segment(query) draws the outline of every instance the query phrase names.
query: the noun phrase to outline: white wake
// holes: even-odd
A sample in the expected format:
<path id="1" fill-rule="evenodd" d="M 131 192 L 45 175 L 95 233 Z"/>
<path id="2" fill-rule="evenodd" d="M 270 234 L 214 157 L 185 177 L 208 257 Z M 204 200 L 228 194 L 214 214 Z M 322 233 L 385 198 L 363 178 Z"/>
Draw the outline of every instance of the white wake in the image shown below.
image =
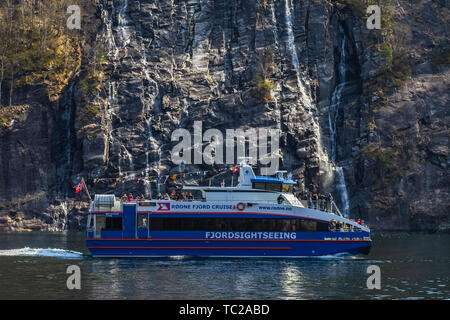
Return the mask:
<path id="1" fill-rule="evenodd" d="M 0 256 L 15 256 L 38 257 L 50 257 L 66 259 L 81 259 L 83 256 L 83 254 L 79 252 L 61 249 L 49 248 L 46 249 L 42 248 L 34 248 L 24 247 L 26 248 L 14 249 L 0 250 Z"/>

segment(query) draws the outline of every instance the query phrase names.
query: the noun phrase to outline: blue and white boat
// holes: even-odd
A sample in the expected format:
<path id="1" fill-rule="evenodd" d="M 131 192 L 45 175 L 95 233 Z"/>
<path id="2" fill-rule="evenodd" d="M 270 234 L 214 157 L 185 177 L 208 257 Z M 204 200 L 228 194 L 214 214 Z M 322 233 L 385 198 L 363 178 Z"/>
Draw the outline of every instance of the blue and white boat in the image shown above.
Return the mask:
<path id="1" fill-rule="evenodd" d="M 102 257 L 197 256 L 230 257 L 303 257 L 342 254 L 354 255 L 369 252 L 371 245 L 370 228 L 342 216 L 332 200 L 308 201 L 299 201 L 292 193 L 294 181 L 285 178 L 282 173 L 278 173 L 276 178 L 256 176 L 249 165 L 244 164 L 240 168 L 239 184 L 234 187 L 219 187 L 185 186 L 183 190 L 200 193 L 201 199 L 189 201 L 161 200 L 143 200 L 135 202 L 121 202 L 113 195 L 96 195 L 91 205 L 87 229 L 87 246 L 93 256 Z"/>

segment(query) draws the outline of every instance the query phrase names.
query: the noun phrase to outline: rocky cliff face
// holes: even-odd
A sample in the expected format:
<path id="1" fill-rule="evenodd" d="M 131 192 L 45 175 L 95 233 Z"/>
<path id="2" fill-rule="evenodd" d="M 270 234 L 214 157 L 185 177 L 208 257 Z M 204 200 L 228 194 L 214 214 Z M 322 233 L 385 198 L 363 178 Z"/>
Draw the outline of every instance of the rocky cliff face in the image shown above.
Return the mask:
<path id="1" fill-rule="evenodd" d="M 214 127 L 225 133 L 225 129 L 280 128 L 281 169 L 290 171 L 299 182 L 296 191 L 303 193 L 307 191 L 332 192 L 342 210 L 351 218 L 362 218 L 375 229 L 449 231 L 448 135 L 448 3 L 444 1 L 389 1 L 388 29 L 368 30 L 354 1 L 194 0 L 190 1 L 100 0 L 96 5 L 97 23 L 90 25 L 93 35 L 89 48 L 94 54 L 86 54 L 81 66 L 58 101 L 50 102 L 39 85 L 17 89 L 14 99 L 16 105 L 28 105 L 27 109 L 1 130 L 0 191 L 3 230 L 82 228 L 85 206 L 73 200 L 73 187 L 83 175 L 92 191 L 120 194 L 131 191 L 148 195 L 158 187 L 156 183 L 135 183 L 140 176 L 176 174 L 180 168 L 172 163 L 169 152 L 177 142 L 171 142 L 171 133 L 179 127 L 193 132 L 194 121 L 202 121 L 203 131 Z M 95 52 L 102 52 L 102 77 L 90 91 L 88 70 Z M 211 166 L 185 166 L 185 171 L 208 170 Z M 257 79 L 263 79 L 271 92 L 262 92 Z M 118 183 L 97 180 L 108 177 L 120 178 Z M 386 56 L 389 47 L 402 54 Z M 167 188 L 176 184 L 169 178 Z M 390 39 L 392 43 L 388 46 L 381 46 Z M 31 228 L 28 221 L 38 221 Z"/>

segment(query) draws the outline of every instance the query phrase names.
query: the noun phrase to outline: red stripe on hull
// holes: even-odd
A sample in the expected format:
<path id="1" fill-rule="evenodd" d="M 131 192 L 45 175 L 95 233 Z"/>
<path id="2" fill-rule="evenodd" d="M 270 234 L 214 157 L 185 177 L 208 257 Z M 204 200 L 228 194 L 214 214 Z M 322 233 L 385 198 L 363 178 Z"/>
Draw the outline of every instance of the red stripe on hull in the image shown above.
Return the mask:
<path id="1" fill-rule="evenodd" d="M 110 247 L 96 246 L 94 247 L 87 247 L 90 249 L 259 249 L 268 250 L 272 249 L 277 250 L 291 250 L 291 248 L 289 247 Z"/>

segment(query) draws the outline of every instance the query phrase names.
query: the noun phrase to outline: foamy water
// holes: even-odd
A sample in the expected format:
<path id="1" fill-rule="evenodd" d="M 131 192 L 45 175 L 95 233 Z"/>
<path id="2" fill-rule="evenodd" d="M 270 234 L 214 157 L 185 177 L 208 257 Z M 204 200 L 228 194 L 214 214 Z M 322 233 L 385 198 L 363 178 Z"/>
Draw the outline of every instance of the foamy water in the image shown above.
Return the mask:
<path id="1" fill-rule="evenodd" d="M 82 259 L 83 255 L 82 253 L 74 251 L 60 249 L 52 248 L 32 248 L 26 247 L 24 248 L 16 249 L 0 250 L 0 256 L 16 256 L 39 257 L 50 257 L 66 259 Z"/>

